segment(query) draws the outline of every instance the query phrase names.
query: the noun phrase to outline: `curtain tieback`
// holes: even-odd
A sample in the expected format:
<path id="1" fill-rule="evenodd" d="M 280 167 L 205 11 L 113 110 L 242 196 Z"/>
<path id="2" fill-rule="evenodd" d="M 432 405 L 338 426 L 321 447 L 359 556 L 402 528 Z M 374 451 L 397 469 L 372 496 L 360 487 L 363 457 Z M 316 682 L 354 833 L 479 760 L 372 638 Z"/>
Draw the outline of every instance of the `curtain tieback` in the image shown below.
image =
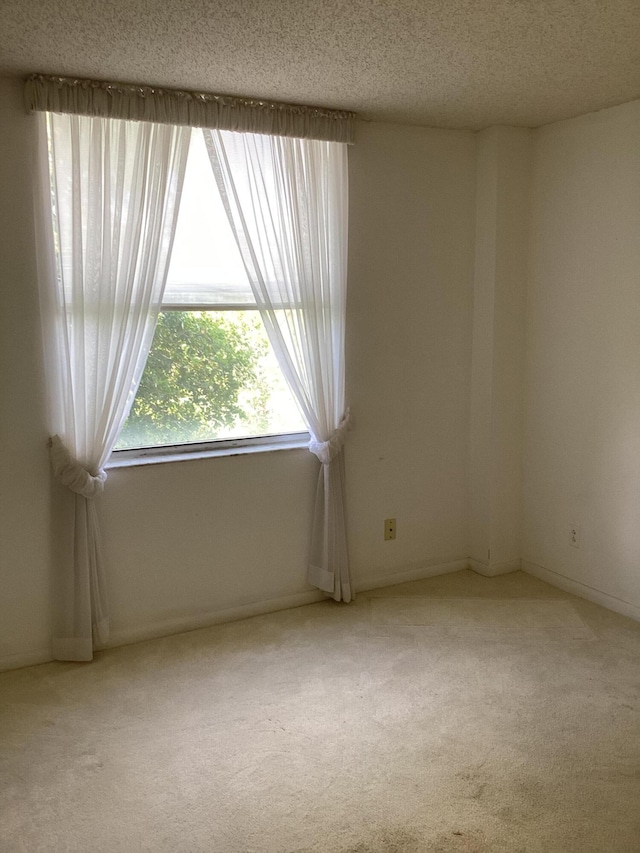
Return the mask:
<path id="1" fill-rule="evenodd" d="M 100 469 L 96 475 L 91 473 L 72 457 L 70 453 L 58 435 L 53 435 L 49 441 L 51 461 L 54 473 L 59 480 L 73 492 L 81 495 L 88 499 L 93 498 L 103 490 L 108 473 Z"/>
<path id="2" fill-rule="evenodd" d="M 312 439 L 309 444 L 309 450 L 317 456 L 321 463 L 327 465 L 341 453 L 346 441 L 346 433 L 351 427 L 351 418 L 350 411 L 348 408 L 346 413 L 339 426 L 328 441 L 320 442 Z"/>

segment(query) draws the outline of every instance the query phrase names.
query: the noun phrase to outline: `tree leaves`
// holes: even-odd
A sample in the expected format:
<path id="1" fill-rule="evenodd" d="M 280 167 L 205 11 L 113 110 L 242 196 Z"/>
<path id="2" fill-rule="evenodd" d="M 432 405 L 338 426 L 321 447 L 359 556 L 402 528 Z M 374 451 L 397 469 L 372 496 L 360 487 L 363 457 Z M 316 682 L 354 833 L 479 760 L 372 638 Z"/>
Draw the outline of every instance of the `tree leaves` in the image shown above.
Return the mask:
<path id="1" fill-rule="evenodd" d="M 268 347 L 257 312 L 213 312 L 165 311 L 160 314 L 153 342 L 137 395 L 117 445 L 118 449 L 211 440 L 239 425 L 246 425 L 247 434 L 258 434 L 266 428 L 269 384 L 260 367 L 260 360 Z"/>

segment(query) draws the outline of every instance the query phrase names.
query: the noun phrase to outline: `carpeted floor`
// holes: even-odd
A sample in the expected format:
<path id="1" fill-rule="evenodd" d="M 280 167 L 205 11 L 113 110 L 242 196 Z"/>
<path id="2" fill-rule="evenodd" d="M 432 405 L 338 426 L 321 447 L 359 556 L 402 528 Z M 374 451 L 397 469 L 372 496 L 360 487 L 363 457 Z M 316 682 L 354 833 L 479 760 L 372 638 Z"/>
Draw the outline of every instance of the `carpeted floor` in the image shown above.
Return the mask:
<path id="1" fill-rule="evenodd" d="M 468 853 L 638 853 L 640 849 L 640 625 L 520 573 L 490 579 L 464 572 L 361 594 L 352 606 L 328 602 L 101 653 L 92 664 L 49 664 L 0 675 L 0 851 L 81 853 L 185 853 L 288 852 L 385 853 L 464 851 Z"/>

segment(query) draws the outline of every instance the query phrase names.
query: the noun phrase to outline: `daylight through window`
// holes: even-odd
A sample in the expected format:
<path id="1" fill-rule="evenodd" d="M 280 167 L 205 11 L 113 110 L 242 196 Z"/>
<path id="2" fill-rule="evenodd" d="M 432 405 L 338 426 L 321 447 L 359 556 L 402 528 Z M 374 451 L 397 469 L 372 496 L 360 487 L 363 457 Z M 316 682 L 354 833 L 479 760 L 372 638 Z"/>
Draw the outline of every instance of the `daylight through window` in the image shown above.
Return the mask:
<path id="1" fill-rule="evenodd" d="M 296 404 L 284 380 L 264 328 L 219 194 L 201 131 L 193 130 L 163 306 L 137 395 L 117 443 L 116 450 L 304 432 L 306 428 Z"/>

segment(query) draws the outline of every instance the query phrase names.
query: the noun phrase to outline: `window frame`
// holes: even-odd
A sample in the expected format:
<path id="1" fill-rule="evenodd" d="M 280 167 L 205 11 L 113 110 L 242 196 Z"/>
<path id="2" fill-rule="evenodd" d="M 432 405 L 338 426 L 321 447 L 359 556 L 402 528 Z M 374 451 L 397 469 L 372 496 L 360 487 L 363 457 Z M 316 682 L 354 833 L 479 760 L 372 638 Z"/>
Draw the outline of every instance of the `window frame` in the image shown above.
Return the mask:
<path id="1" fill-rule="evenodd" d="M 213 456 L 257 452 L 261 452 L 307 446 L 311 438 L 310 432 L 304 431 L 275 434 L 271 433 L 230 438 L 211 439 L 162 445 L 154 445 L 135 448 L 114 448 L 111 453 L 108 465 L 113 467 L 164 462 L 174 459 L 200 458 Z M 176 301 L 170 298 L 162 301 L 160 312 L 178 311 L 183 312 L 235 312 L 260 311 L 259 307 L 254 300 L 249 302 Z M 190 155 L 192 150 L 193 139 L 198 129 L 194 127 L 191 131 Z M 286 310 L 290 305 L 277 306 Z"/>
<path id="2" fill-rule="evenodd" d="M 245 436 L 161 445 L 154 445 L 137 448 L 112 449 L 107 467 L 112 468 L 151 464 L 164 462 L 245 454 L 259 452 L 267 452 L 307 447 L 311 439 L 309 430 L 295 432 L 262 434 L 254 436 Z M 259 311 L 258 305 L 249 303 L 203 303 L 193 304 L 163 302 L 160 312 L 171 311 L 191 312 L 204 311 L 208 312 L 237 311 Z"/>
<path id="3" fill-rule="evenodd" d="M 276 434 L 167 445 L 150 446 L 150 447 L 113 450 L 106 467 L 113 468 L 130 467 L 178 461 L 191 461 L 199 459 L 298 449 L 308 447 L 311 437 L 309 432 L 295 432 L 297 433 Z"/>

